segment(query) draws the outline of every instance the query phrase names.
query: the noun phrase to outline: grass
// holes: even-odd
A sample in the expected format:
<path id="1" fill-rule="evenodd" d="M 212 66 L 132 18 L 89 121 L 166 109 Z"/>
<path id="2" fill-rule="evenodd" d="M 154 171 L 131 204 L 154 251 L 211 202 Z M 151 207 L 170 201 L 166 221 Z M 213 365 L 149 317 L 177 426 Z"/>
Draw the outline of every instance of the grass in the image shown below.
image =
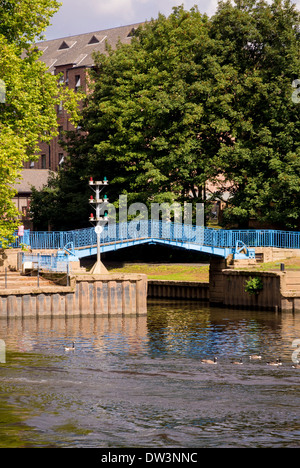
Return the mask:
<path id="1" fill-rule="evenodd" d="M 258 263 L 256 267 L 252 267 L 250 268 L 256 271 L 280 271 L 280 265 L 282 262 L 285 266 L 285 270 L 300 270 L 300 258 L 296 257 L 291 257 L 283 260 L 279 260 L 275 262 L 268 262 L 260 264 L 259 265 Z"/>
<path id="2" fill-rule="evenodd" d="M 209 265 L 199 264 L 199 267 L 195 264 L 162 264 L 140 263 L 136 263 L 128 264 L 130 263 L 118 268 L 114 266 L 108 266 L 108 270 L 112 273 L 142 273 L 147 275 L 148 279 L 177 281 L 198 282 L 209 282 Z M 249 271 L 280 271 L 280 263 L 284 263 L 286 270 L 292 269 L 295 270 L 300 270 L 300 258 L 294 257 L 280 261 L 264 263 L 249 267 Z"/>
<path id="3" fill-rule="evenodd" d="M 142 273 L 147 275 L 149 279 L 180 281 L 209 282 L 209 265 L 198 265 L 200 266 L 181 264 L 149 264 L 127 264 L 120 268 L 114 268 L 108 267 L 108 270 L 112 273 Z"/>

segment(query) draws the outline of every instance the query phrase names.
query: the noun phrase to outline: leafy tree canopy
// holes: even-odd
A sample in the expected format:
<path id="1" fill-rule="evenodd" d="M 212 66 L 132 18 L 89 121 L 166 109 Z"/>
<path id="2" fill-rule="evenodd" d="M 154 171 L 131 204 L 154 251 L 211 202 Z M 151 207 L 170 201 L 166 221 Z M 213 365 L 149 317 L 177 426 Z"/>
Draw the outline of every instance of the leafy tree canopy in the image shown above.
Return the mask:
<path id="1" fill-rule="evenodd" d="M 232 100 L 231 105 L 234 114 L 230 120 L 230 131 L 235 140 L 233 145 L 224 145 L 213 159 L 215 167 L 219 166 L 228 181 L 232 181 L 231 198 L 225 214 L 228 221 L 247 225 L 249 218 L 255 218 L 270 225 L 286 228 L 300 228 L 300 157 L 300 107 L 292 101 L 292 82 L 300 74 L 300 44 L 299 13 L 293 4 L 288 1 L 274 0 L 272 4 L 250 0 L 237 2 L 235 8 L 228 2 L 220 4 L 218 11 L 212 21 L 212 35 L 218 44 L 218 63 L 230 65 L 236 70 L 236 77 L 231 87 Z"/>
<path id="2" fill-rule="evenodd" d="M 272 4 L 256 0 L 237 0 L 235 4 L 220 1 L 216 14 L 211 18 L 201 14 L 196 7 L 187 12 L 180 6 L 167 18 L 162 15 L 138 29 L 131 45 L 119 44 L 115 51 L 108 47 L 107 54 L 95 56 L 96 67 L 92 73 L 93 89 L 87 100 L 81 123 L 83 133 L 69 135 L 68 147 L 69 157 L 64 169 L 58 177 L 55 198 L 58 204 L 65 200 L 66 188 L 75 182 L 82 195 L 81 206 L 87 206 L 87 177 L 101 178 L 105 175 L 110 179 L 110 199 L 116 199 L 120 193 L 127 193 L 130 201 L 167 202 L 205 199 L 204 186 L 208 180 L 222 183 L 216 196 L 222 199 L 224 192 L 229 190 L 231 196 L 225 211 L 225 222 L 246 225 L 251 217 L 296 229 L 300 225 L 299 106 L 292 101 L 292 81 L 298 77 L 300 68 L 299 43 L 299 13 L 289 1 L 274 0 Z M 80 223 L 75 211 L 70 217 L 70 226 L 77 227 Z M 53 210 L 52 223 L 58 228 L 57 218 Z"/>
<path id="3" fill-rule="evenodd" d="M 51 17 L 57 12 L 61 4 L 54 0 L 40 0 L 36 1 L 30 0 L 0 0 L 0 16 L 1 20 L 0 25 L 0 35 L 6 38 L 7 41 L 16 45 L 20 48 L 21 52 L 31 44 L 43 38 L 43 31 L 49 26 Z"/>

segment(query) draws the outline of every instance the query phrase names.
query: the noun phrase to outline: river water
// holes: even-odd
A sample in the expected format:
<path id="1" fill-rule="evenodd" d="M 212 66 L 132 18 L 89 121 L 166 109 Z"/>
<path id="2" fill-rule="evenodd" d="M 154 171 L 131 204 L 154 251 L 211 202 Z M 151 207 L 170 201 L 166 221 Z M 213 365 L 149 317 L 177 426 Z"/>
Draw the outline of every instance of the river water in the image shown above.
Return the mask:
<path id="1" fill-rule="evenodd" d="M 78 319 L 0 320 L 0 338 L 6 343 L 6 363 L 0 364 L 0 447 L 61 447 L 134 448 L 271 447 L 300 447 L 299 392 L 300 369 L 293 369 L 292 354 L 298 350 L 292 347 L 294 340 L 300 339 L 300 316 L 295 315 L 211 308 L 203 304 L 153 301 L 149 303 L 148 317 Z M 212 366 L 201 363 L 200 359 L 218 357 L 218 365 Z M 282 358 L 282 367 L 269 367 L 267 362 Z M 250 361 L 250 354 L 262 354 L 262 361 Z M 75 351 L 65 352 L 65 346 L 71 346 L 75 341 Z M 237 366 L 231 362 L 243 358 L 243 365 Z"/>

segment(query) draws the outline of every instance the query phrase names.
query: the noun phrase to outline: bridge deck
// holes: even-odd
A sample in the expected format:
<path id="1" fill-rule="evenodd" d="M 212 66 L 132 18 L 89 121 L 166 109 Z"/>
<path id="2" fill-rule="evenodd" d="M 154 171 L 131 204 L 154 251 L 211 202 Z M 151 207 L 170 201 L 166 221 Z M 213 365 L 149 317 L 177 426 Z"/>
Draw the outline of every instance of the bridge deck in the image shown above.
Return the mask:
<path id="1" fill-rule="evenodd" d="M 159 244 L 168 245 L 172 247 L 182 248 L 188 250 L 193 250 L 209 254 L 220 256 L 225 258 L 232 253 L 233 249 L 227 248 L 209 246 L 196 244 L 178 240 L 174 241 L 166 239 L 144 238 L 138 238 L 134 239 L 128 239 L 120 241 L 106 242 L 101 243 L 101 252 L 103 253 L 117 250 L 138 245 L 147 244 Z M 96 255 L 97 251 L 97 245 L 93 244 L 95 245 L 79 247 L 74 248 L 74 252 L 77 257 L 81 258 L 89 256 Z M 246 258 L 246 254 L 238 254 L 241 255 L 239 258 Z"/>
<path id="2" fill-rule="evenodd" d="M 166 223 L 155 221 L 141 220 L 127 223 L 109 224 L 105 227 L 101 235 L 101 251 L 105 252 L 147 243 L 157 243 L 201 252 L 226 258 L 229 254 L 233 254 L 235 258 L 255 258 L 255 247 L 272 247 L 290 249 L 300 249 L 300 233 L 289 231 L 261 230 L 218 230 L 189 225 Z M 80 258 L 96 254 L 97 238 L 94 228 L 79 230 L 60 232 L 35 232 L 25 231 L 24 237 L 17 240 L 13 247 L 19 247 L 21 243 L 26 244 L 34 250 L 63 249 L 69 254 L 74 255 Z"/>

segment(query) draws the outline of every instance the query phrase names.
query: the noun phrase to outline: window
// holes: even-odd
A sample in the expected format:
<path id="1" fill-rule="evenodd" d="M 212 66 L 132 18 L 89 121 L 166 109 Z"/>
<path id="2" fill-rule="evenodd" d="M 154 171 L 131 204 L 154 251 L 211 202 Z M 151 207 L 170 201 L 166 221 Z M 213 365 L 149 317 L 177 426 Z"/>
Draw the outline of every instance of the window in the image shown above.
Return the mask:
<path id="1" fill-rule="evenodd" d="M 2 80 L 0 80 L 0 103 L 5 104 L 6 100 L 6 85 L 4 81 Z"/>
<path id="2" fill-rule="evenodd" d="M 47 155 L 43 154 L 41 156 L 41 165 L 42 169 L 46 169 L 46 156 Z"/>
<path id="3" fill-rule="evenodd" d="M 62 114 L 63 110 L 63 104 L 61 100 L 57 107 L 57 112 L 58 114 Z"/>
<path id="4" fill-rule="evenodd" d="M 81 79 L 80 75 L 76 75 L 75 78 L 75 91 L 77 92 L 79 89 L 81 85 Z"/>
<path id="5" fill-rule="evenodd" d="M 138 31 L 134 28 L 132 28 L 127 37 L 130 38 L 135 36 L 136 35 L 136 31 Z"/>
<path id="6" fill-rule="evenodd" d="M 66 41 L 63 41 L 58 49 L 59 50 L 69 49 L 70 47 Z"/>
<path id="7" fill-rule="evenodd" d="M 60 45 L 58 49 L 59 50 L 63 50 L 72 48 L 77 42 L 78 41 L 74 41 L 68 40 L 68 41 L 67 43 L 64 39 L 63 41 Z"/>
<path id="8" fill-rule="evenodd" d="M 94 44 L 96 44 L 100 42 L 100 41 L 96 35 L 93 35 L 89 42 L 88 43 L 89 45 Z"/>

